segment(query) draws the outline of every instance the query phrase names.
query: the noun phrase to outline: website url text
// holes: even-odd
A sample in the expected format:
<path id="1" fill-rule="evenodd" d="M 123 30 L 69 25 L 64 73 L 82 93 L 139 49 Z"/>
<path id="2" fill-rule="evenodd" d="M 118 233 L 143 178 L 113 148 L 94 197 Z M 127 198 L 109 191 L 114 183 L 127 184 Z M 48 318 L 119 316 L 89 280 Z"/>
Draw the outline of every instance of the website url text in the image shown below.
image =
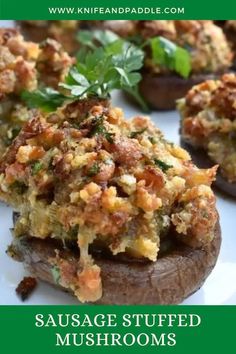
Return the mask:
<path id="1" fill-rule="evenodd" d="M 119 14 L 117 15 L 126 14 L 156 14 L 154 15 L 163 14 L 185 14 L 185 7 L 167 7 L 163 8 L 159 7 L 140 7 L 136 8 L 132 7 L 95 7 L 58 7 L 49 7 L 48 10 L 49 13 L 52 14 L 79 15 L 86 15 L 86 14 L 90 15 L 97 14 L 99 15 L 104 14 L 104 15 L 109 14 Z"/>

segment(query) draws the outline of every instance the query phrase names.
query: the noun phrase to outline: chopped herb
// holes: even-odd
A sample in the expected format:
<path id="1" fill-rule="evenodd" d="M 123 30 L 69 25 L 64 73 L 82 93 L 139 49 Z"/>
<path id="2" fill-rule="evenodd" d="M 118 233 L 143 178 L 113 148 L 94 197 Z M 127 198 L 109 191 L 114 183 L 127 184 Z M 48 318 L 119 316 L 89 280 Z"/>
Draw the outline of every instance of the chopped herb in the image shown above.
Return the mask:
<path id="1" fill-rule="evenodd" d="M 58 266 L 53 266 L 51 270 L 54 281 L 56 284 L 59 284 L 60 278 L 61 277 L 60 274 L 60 270 Z"/>
<path id="2" fill-rule="evenodd" d="M 100 167 L 98 163 L 97 162 L 93 164 L 89 169 L 87 173 L 89 177 L 92 177 L 96 175 L 100 172 Z"/>
<path id="3" fill-rule="evenodd" d="M 139 131 L 137 131 L 131 132 L 130 137 L 130 138 L 134 138 L 141 134 L 147 130 L 147 128 L 145 128 Z"/>
<path id="4" fill-rule="evenodd" d="M 155 165 L 156 165 L 164 172 L 165 172 L 169 169 L 173 167 L 172 165 L 169 165 L 165 163 L 165 162 L 158 159 L 154 159 L 154 161 Z"/>
<path id="5" fill-rule="evenodd" d="M 115 143 L 114 142 L 114 138 L 113 140 L 114 134 L 106 131 L 104 135 L 107 141 L 111 144 Z"/>
<path id="6" fill-rule="evenodd" d="M 33 175 L 37 175 L 39 171 L 43 168 L 43 163 L 39 161 L 37 161 L 33 163 L 31 169 Z"/>
<path id="7" fill-rule="evenodd" d="M 105 137 L 108 142 L 112 144 L 115 141 L 113 140 L 114 134 L 109 132 L 108 132 L 103 124 L 104 122 L 104 118 L 105 117 L 101 116 L 95 119 L 93 127 L 89 134 L 89 137 L 91 137 L 95 135 L 101 135 Z"/>
<path id="8" fill-rule="evenodd" d="M 153 145 L 157 143 L 157 141 L 154 137 L 150 136 L 148 138 L 149 140 Z"/>
<path id="9" fill-rule="evenodd" d="M 106 130 L 103 124 L 104 122 L 104 118 L 103 116 L 99 116 L 99 117 L 94 118 L 92 122 L 92 128 L 89 134 L 89 137 L 91 137 L 97 134 L 101 134 L 103 135 L 106 131 Z"/>
<path id="10" fill-rule="evenodd" d="M 19 181 L 15 181 L 12 185 L 12 187 L 15 191 L 16 193 L 21 195 L 25 193 L 26 192 L 28 188 L 23 182 Z"/>

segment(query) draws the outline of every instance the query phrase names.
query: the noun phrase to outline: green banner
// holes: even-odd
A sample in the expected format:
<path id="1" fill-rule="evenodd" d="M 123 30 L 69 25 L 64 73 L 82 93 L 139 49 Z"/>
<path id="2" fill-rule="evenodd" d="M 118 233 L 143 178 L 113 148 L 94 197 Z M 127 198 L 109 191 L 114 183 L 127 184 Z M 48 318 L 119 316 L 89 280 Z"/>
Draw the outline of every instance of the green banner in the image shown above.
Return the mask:
<path id="1" fill-rule="evenodd" d="M 29 20 L 39 20 L 76 19 L 80 20 L 87 19 L 175 19 L 208 19 L 223 20 L 236 18 L 236 3 L 232 0 L 217 1 L 211 0 L 206 1 L 204 0 L 193 1 L 187 0 L 115 0 L 112 1 L 108 0 L 42 0 L 34 2 L 27 0 L 15 1 L 17 0 L 1 0 L 0 5 L 0 19 Z"/>
<path id="2" fill-rule="evenodd" d="M 235 331 L 236 307 L 224 306 L 142 306 L 56 306 L 52 307 L 46 306 L 6 306 L 0 308 L 0 329 L 1 349 L 2 353 L 22 353 L 26 354 L 59 353 L 101 353 L 121 353 L 125 352 L 148 353 L 169 353 L 182 354 L 190 352 L 194 354 L 205 353 L 232 353 L 235 346 Z"/>

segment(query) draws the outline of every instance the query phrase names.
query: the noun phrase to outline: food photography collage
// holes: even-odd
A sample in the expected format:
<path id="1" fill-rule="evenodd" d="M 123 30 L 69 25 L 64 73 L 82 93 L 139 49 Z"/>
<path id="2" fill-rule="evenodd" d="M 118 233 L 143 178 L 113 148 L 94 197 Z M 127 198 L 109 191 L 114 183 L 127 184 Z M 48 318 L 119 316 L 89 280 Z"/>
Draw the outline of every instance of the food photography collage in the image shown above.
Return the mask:
<path id="1" fill-rule="evenodd" d="M 0 266 L 0 304 L 5 305 L 62 305 L 83 303 L 113 305 L 165 305 L 176 304 L 199 305 L 236 305 L 236 102 L 236 20 L 61 20 L 7 21 L 0 21 L 0 208 L 1 227 Z"/>

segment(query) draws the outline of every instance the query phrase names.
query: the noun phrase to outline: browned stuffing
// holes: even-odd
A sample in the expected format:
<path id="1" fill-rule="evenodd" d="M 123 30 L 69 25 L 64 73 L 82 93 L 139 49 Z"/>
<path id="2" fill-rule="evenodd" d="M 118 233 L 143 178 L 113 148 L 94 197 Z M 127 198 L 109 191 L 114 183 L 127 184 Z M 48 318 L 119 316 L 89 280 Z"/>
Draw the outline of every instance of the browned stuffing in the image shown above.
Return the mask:
<path id="1" fill-rule="evenodd" d="M 1 200 L 7 202 L 20 214 L 15 226 L 15 237 L 29 235 L 46 240 L 52 238 L 71 241 L 80 251 L 80 259 L 76 267 L 72 269 L 66 261 L 61 259 L 59 252 L 55 251 L 55 255 L 48 260 L 52 266 L 57 267 L 59 284 L 73 291 L 80 301 L 95 301 L 102 297 L 102 274 L 100 268 L 95 264 L 90 251 L 90 246 L 97 244 L 103 249 L 109 250 L 112 255 L 125 254 L 136 259 L 146 259 L 151 262 L 156 262 L 160 249 L 160 240 L 167 237 L 169 229 L 183 242 L 195 247 L 201 247 L 212 241 L 217 217 L 215 206 L 215 197 L 210 186 L 215 177 L 216 169 L 200 170 L 192 162 L 187 152 L 178 146 L 167 142 L 158 128 L 153 125 L 149 118 L 137 116 L 130 120 L 125 120 L 121 109 L 108 106 L 107 102 L 91 102 L 81 101 L 70 103 L 45 117 L 36 111 L 34 117 L 26 123 L 21 132 L 7 151 L 1 161 L 0 190 Z"/>
<path id="2" fill-rule="evenodd" d="M 28 298 L 32 293 L 35 289 L 37 285 L 37 281 L 35 278 L 31 277 L 24 277 L 23 279 L 18 285 L 16 289 L 16 292 L 17 294 L 21 299 L 23 301 L 27 300 Z"/>
<path id="3" fill-rule="evenodd" d="M 4 94 L 14 93 L 18 93 L 25 89 L 32 90 L 36 88 L 37 84 L 37 76 L 35 66 L 35 62 L 37 58 L 39 53 L 39 49 L 37 44 L 30 42 L 25 42 L 22 36 L 14 29 L 0 29 L 0 97 L 4 97 Z"/>
<path id="4" fill-rule="evenodd" d="M 221 79 L 216 81 L 210 80 L 193 87 L 187 94 L 185 99 L 179 101 L 179 107 L 182 117 L 182 135 L 184 140 L 195 146 L 204 148 L 211 159 L 220 166 L 221 171 L 224 177 L 230 182 L 236 182 L 236 142 L 235 138 L 236 122 L 236 74 L 225 74 Z"/>
<path id="5" fill-rule="evenodd" d="M 31 42 L 25 41 L 22 35 L 16 29 L 1 29 L 0 30 L 0 129 L 0 157 L 6 148 L 16 136 L 24 122 L 28 120 L 31 114 L 21 101 L 20 96 L 22 91 L 26 90 L 31 91 L 37 89 L 38 86 L 46 85 L 52 87 L 57 87 L 59 82 L 63 81 L 73 60 L 62 48 L 61 44 L 51 39 L 44 41 L 41 45 Z"/>
<path id="6" fill-rule="evenodd" d="M 73 54 L 78 50 L 78 42 L 76 39 L 76 35 L 79 29 L 81 21 L 71 20 L 58 21 L 54 21 L 50 20 L 51 21 L 21 21 L 20 26 L 21 24 L 21 29 L 27 38 L 34 41 L 39 42 L 43 41 L 47 38 L 51 38 L 62 44 L 63 47 L 68 53 Z"/>

